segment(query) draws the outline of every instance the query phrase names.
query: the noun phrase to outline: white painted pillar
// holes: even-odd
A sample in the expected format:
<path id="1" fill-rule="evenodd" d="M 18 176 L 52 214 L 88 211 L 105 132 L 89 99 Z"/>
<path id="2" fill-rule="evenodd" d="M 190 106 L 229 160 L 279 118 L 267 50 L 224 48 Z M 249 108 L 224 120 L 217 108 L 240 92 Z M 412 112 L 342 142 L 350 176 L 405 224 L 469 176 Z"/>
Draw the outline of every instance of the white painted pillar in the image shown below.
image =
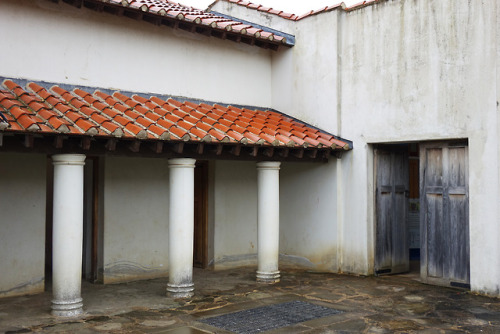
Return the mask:
<path id="1" fill-rule="evenodd" d="M 279 255 L 279 176 L 280 162 L 257 162 L 258 178 L 258 260 L 257 281 L 265 283 L 275 283 L 280 281 L 280 273 L 278 269 Z"/>
<path id="2" fill-rule="evenodd" d="M 52 156 L 54 171 L 53 214 L 53 249 L 52 253 L 53 283 L 52 315 L 68 317 L 78 315 L 82 313 L 83 302 L 81 296 L 81 281 L 83 230 L 83 219 L 84 165 L 85 155 L 77 154 L 62 154 Z"/>
<path id="3" fill-rule="evenodd" d="M 169 282 L 167 286 L 167 292 L 169 296 L 176 298 L 187 298 L 193 296 L 194 286 L 192 279 L 193 269 L 194 220 L 194 177 L 195 159 L 185 158 L 169 159 L 169 243 L 168 247 L 169 251 Z"/>

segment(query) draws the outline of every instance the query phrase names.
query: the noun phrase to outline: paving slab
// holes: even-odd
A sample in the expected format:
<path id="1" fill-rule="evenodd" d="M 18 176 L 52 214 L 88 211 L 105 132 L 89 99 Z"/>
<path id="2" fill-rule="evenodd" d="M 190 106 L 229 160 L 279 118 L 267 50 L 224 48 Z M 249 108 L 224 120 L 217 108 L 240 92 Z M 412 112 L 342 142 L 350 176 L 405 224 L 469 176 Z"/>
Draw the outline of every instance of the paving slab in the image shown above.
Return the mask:
<path id="1" fill-rule="evenodd" d="M 256 309 L 289 302 L 306 303 L 342 311 L 338 314 L 331 314 L 270 330 L 265 333 L 477 333 L 500 333 L 500 299 L 471 294 L 467 291 L 422 284 L 412 276 L 361 277 L 357 276 L 289 270 L 282 271 L 282 281 L 274 285 L 260 284 L 255 281 L 255 268 L 241 268 L 221 271 L 194 270 L 195 295 L 190 299 L 173 299 L 166 296 L 165 290 L 168 278 L 108 285 L 82 283 L 82 294 L 85 313 L 77 318 L 58 318 L 50 315 L 51 290 L 35 295 L 0 299 L 0 332 L 13 333 L 157 333 L 181 334 L 226 333 L 232 332 L 202 322 L 208 318 L 247 310 L 251 313 L 256 313 Z M 262 323 L 266 322 L 266 314 L 262 313 Z"/>

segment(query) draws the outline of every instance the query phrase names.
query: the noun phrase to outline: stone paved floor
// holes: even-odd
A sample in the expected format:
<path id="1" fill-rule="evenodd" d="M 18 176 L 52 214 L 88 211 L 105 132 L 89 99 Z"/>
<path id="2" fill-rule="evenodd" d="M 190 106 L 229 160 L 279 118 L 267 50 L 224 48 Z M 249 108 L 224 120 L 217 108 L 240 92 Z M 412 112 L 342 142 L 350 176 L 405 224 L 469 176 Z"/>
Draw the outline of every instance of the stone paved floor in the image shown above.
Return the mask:
<path id="1" fill-rule="evenodd" d="M 83 295 L 86 314 L 79 319 L 63 319 L 50 317 L 50 292 L 37 295 L 0 299 L 0 332 L 13 333 L 151 333 L 185 334 L 204 333 L 229 333 L 197 321 L 204 318 L 276 303 L 300 300 L 344 311 L 343 313 L 301 323 L 292 326 L 271 331 L 266 333 L 500 333 L 500 299 L 474 295 L 464 291 L 421 284 L 408 276 L 364 277 L 291 271 L 282 272 L 282 281 L 275 285 L 260 285 L 256 283 L 253 269 L 234 269 L 219 272 L 195 270 L 196 295 L 191 300 L 174 300 L 165 296 L 166 279 L 160 279 L 122 284 L 102 285 L 83 284 Z"/>

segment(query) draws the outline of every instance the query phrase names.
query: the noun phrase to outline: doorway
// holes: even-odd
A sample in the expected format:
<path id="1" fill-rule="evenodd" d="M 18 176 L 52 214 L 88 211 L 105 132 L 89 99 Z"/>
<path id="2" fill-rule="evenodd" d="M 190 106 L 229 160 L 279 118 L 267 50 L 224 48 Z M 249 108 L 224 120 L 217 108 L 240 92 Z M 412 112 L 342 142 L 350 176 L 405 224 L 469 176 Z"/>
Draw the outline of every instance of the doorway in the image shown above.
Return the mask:
<path id="1" fill-rule="evenodd" d="M 194 177 L 194 238 L 193 261 L 193 266 L 199 268 L 206 268 L 208 264 L 208 161 L 197 161 L 195 166 Z"/>
<path id="2" fill-rule="evenodd" d="M 103 251 L 102 240 L 103 230 L 101 212 L 101 198 L 103 184 L 101 179 L 102 171 L 101 164 L 102 160 L 97 157 L 87 157 L 84 169 L 84 208 L 83 237 L 82 278 L 93 283 L 102 282 L 99 272 L 99 268 L 102 267 L 103 260 L 102 259 Z"/>
<path id="3" fill-rule="evenodd" d="M 449 142 L 374 145 L 375 211 L 375 262 L 374 267 L 376 275 L 395 274 L 410 272 L 417 273 L 423 282 L 439 285 L 470 288 L 469 259 L 468 184 L 468 148 L 467 141 Z"/>

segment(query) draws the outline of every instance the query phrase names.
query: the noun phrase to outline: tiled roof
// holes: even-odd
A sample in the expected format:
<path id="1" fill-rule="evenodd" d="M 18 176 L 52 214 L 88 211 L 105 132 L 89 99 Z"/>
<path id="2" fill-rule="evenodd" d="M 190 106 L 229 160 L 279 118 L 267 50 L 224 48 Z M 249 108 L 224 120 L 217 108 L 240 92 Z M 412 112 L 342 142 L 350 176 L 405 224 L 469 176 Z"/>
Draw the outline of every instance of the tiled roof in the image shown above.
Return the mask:
<path id="1" fill-rule="evenodd" d="M 5 79 L 0 88 L 0 112 L 8 122 L 8 128 L 3 122 L 3 132 L 85 136 L 99 138 L 116 138 L 140 140 L 177 142 L 237 144 L 247 146 L 325 149 L 329 151 L 351 149 L 350 142 L 341 139 L 276 111 L 245 108 L 216 104 L 196 103 L 185 100 L 152 96 L 148 98 L 135 94 L 127 94 L 77 88 L 67 90 L 57 85 L 50 87 L 41 83 L 28 82 L 25 88 L 12 79 Z"/>
<path id="2" fill-rule="evenodd" d="M 350 11 L 355 10 L 369 5 L 388 0 L 376 0 L 360 1 L 360 2 L 350 6 L 346 6 L 344 2 L 340 2 L 336 4 L 329 6 L 323 7 L 317 10 L 312 10 L 306 13 L 299 15 L 288 13 L 268 7 L 247 1 L 243 0 L 222 0 L 249 8 L 255 10 L 260 11 L 279 16 L 285 19 L 296 21 L 300 20 L 307 17 L 321 13 L 326 12 L 337 9 L 341 9 L 346 11 Z"/>
<path id="3" fill-rule="evenodd" d="M 182 5 L 178 3 L 166 0 L 72 0 L 66 2 L 78 7 L 84 7 L 95 10 L 108 12 L 117 15 L 121 15 L 153 23 L 159 25 L 165 25 L 174 28 L 183 29 L 192 32 L 245 43 L 275 50 L 281 45 L 291 46 L 287 41 L 285 37 L 270 31 L 266 31 L 265 27 L 257 27 L 201 10 Z"/>

